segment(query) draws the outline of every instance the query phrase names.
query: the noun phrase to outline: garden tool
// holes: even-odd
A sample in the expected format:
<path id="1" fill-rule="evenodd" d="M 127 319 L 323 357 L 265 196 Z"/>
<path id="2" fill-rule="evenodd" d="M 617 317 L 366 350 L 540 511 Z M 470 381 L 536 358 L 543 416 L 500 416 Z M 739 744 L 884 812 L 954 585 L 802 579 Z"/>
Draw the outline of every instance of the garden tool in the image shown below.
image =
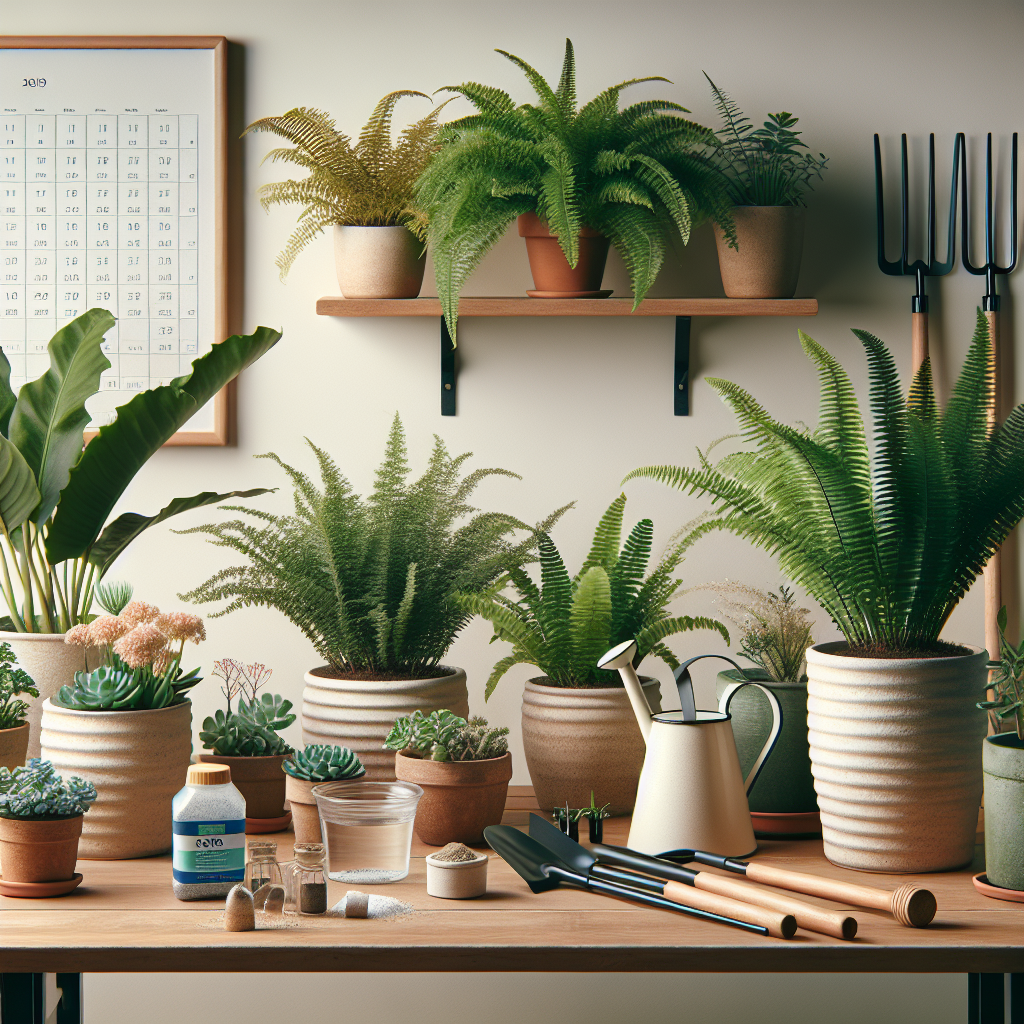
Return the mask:
<path id="1" fill-rule="evenodd" d="M 685 710 L 652 714 L 632 663 L 638 649 L 635 641 L 626 641 L 606 653 L 598 663 L 599 668 L 619 670 L 647 747 L 627 845 L 650 855 L 677 848 L 703 848 L 727 856 L 747 856 L 756 849 L 747 796 L 781 732 L 782 711 L 772 691 L 751 680 L 734 683 L 723 692 L 717 711 L 695 710 L 692 719 Z M 746 685 L 756 686 L 764 692 L 772 708 L 773 724 L 767 740 L 745 780 L 742 775 L 728 711 L 733 695 Z"/>
<path id="2" fill-rule="evenodd" d="M 955 259 L 957 177 L 961 148 L 961 135 L 957 136 L 954 145 L 947 238 L 946 260 L 936 262 L 935 218 L 935 155 L 934 134 L 929 135 L 929 158 L 927 214 L 927 260 L 909 261 L 909 192 L 907 142 L 906 134 L 901 135 L 901 193 L 902 205 L 901 228 L 901 255 L 898 261 L 889 261 L 886 257 L 882 168 L 879 136 L 874 134 L 878 252 L 878 264 L 883 273 L 895 276 L 914 274 L 917 289 L 912 299 L 912 366 L 914 375 L 928 356 L 928 298 L 925 287 L 925 278 L 929 276 L 942 276 L 951 272 Z"/>
<path id="3" fill-rule="evenodd" d="M 529 834 L 571 868 L 587 876 L 634 885 L 657 887 L 658 883 L 639 877 L 631 872 L 640 872 L 666 880 L 673 888 L 663 886 L 656 889 L 673 899 L 679 884 L 794 917 L 798 927 L 843 939 L 852 939 L 857 933 L 857 920 L 846 914 L 821 908 L 794 898 L 774 893 L 754 884 L 715 874 L 683 867 L 639 854 L 624 848 L 594 844 L 588 849 L 570 840 L 559 830 L 539 816 L 530 814 Z M 609 865 L 618 865 L 629 870 L 623 871 Z"/>
<path id="4" fill-rule="evenodd" d="M 1010 229 L 1007 265 L 1001 266 L 996 262 L 995 213 L 991 133 L 987 135 L 985 213 L 985 263 L 977 266 L 970 260 L 970 211 L 968 181 L 968 165 L 964 135 L 960 133 L 957 138 L 964 154 L 964 169 L 962 177 L 962 263 L 969 273 L 985 276 L 986 288 L 982 307 L 988 323 L 990 345 L 991 389 L 990 421 L 993 426 L 1000 420 L 999 402 L 1000 386 L 999 331 L 1000 298 L 996 284 L 997 275 L 1006 275 L 1014 270 L 1017 260 L 1017 207 L 1018 139 L 1017 132 L 1012 137 L 1010 189 Z M 999 610 L 1004 605 L 1001 552 L 996 552 L 986 566 L 984 572 L 985 602 L 985 639 L 990 658 L 998 658 L 1000 649 L 997 619 Z"/>
<path id="5" fill-rule="evenodd" d="M 676 883 L 636 885 L 634 876 L 628 876 L 630 884 L 588 876 L 572 868 L 534 839 L 511 826 L 498 826 L 485 827 L 484 834 L 489 845 L 527 882 L 534 894 L 547 891 L 564 883 L 590 891 L 622 898 L 636 903 L 675 911 L 702 919 L 731 925 L 757 934 L 788 938 L 796 932 L 795 919 L 710 894 L 686 891 L 686 900 L 667 897 L 661 893 Z"/>

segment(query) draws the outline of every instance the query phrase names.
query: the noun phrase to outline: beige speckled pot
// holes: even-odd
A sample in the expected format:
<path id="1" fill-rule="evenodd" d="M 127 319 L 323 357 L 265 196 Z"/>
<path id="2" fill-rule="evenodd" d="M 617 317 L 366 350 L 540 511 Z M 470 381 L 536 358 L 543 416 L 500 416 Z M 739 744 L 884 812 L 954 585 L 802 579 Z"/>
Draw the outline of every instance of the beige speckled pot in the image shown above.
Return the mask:
<path id="1" fill-rule="evenodd" d="M 33 680 L 40 693 L 38 699 L 27 698 L 29 705 L 25 718 L 30 727 L 27 758 L 38 757 L 40 753 L 40 721 L 44 701 L 57 693 L 62 686 L 73 684 L 75 671 L 95 669 L 101 662 L 101 649 L 68 645 L 64 643 L 64 634 L 32 634 L 0 630 L 0 641 L 9 643 L 19 664 Z"/>
<path id="2" fill-rule="evenodd" d="M 314 786 L 321 785 L 321 781 L 300 780 L 286 774 L 285 779 L 286 800 L 291 811 L 295 843 L 319 843 L 323 842 L 319 813 L 314 796 L 311 791 Z"/>
<path id="3" fill-rule="evenodd" d="M 165 854 L 172 845 L 171 806 L 173 795 L 183 787 L 191 754 L 191 705 L 189 701 L 160 710 L 83 711 L 61 708 L 47 700 L 43 707 L 41 735 L 42 756 L 51 761 L 62 776 L 77 775 L 93 783 L 99 793 L 86 818 L 78 855 L 84 859 L 126 859 Z"/>
<path id="4" fill-rule="evenodd" d="M 614 817 L 630 813 L 633 808 L 646 748 L 626 692 L 622 687 L 583 689 L 572 689 L 549 686 L 543 677 L 530 680 L 524 688 L 522 727 L 525 756 L 540 808 L 546 812 L 567 802 L 571 809 L 590 805 L 591 790 L 598 804 L 610 803 L 609 813 Z M 659 681 L 641 677 L 645 695 L 654 713 L 661 711 Z"/>
<path id="5" fill-rule="evenodd" d="M 7 729 L 0 730 L 0 766 L 11 770 L 26 763 L 29 738 L 29 724 L 25 721 L 24 724 Z"/>
<path id="6" fill-rule="evenodd" d="M 445 675 L 435 679 L 368 681 L 331 678 L 328 665 L 306 672 L 301 716 L 303 744 L 326 744 L 344 746 L 355 752 L 366 769 L 365 781 L 394 781 L 394 751 L 383 750 L 383 742 L 397 719 L 420 709 L 425 714 L 446 709 L 463 718 L 469 718 L 468 694 L 464 669 L 439 666 Z"/>
<path id="7" fill-rule="evenodd" d="M 975 707 L 986 681 L 986 652 L 974 646 L 964 657 L 883 660 L 840 656 L 846 643 L 817 644 L 807 651 L 809 741 L 812 770 L 821 816 L 825 853 L 831 862 L 844 867 L 877 872 L 927 872 L 958 868 L 972 860 L 982 788 L 982 741 L 986 731 L 986 715 Z"/>
<path id="8" fill-rule="evenodd" d="M 797 287 L 802 256 L 805 210 L 801 207 L 759 206 L 739 206 L 732 209 L 739 249 L 730 248 L 720 228 L 716 224 L 715 231 L 723 286 L 727 297 L 746 298 L 793 298 Z"/>
<path id="9" fill-rule="evenodd" d="M 334 225 L 334 240 L 336 268 L 341 293 L 347 298 L 415 298 L 421 289 L 426 259 L 423 244 L 404 226 L 360 226 Z"/>

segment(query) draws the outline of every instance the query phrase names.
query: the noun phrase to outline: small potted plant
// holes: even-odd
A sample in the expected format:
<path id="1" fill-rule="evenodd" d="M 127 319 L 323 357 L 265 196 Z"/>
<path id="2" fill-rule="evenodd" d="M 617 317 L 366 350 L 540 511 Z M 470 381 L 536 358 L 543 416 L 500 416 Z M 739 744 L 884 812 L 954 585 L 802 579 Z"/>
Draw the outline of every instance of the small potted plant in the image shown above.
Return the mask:
<path id="1" fill-rule="evenodd" d="M 25 766 L 9 769 L 0 766 L 0 884 L 4 895 L 45 897 L 59 895 L 74 888 L 82 878 L 75 871 L 84 814 L 98 797 L 93 784 L 75 776 L 64 781 L 49 762 L 33 758 Z"/>
<path id="2" fill-rule="evenodd" d="M 27 701 L 16 699 L 20 696 L 39 697 L 39 692 L 26 672 L 16 667 L 13 651 L 8 643 L 0 643 L 0 766 L 11 770 L 25 763 L 29 740 L 29 725 L 25 717 L 29 706 Z"/>
<path id="3" fill-rule="evenodd" d="M 285 809 L 285 778 L 281 766 L 294 749 L 278 734 L 296 720 L 291 702 L 276 694 L 259 693 L 269 680 L 272 670 L 259 663 L 244 665 L 233 658 L 215 662 L 214 674 L 226 682 L 221 689 L 227 700 L 227 711 L 219 710 L 204 720 L 200 736 L 207 753 L 199 753 L 196 760 L 228 765 L 231 769 L 231 781 L 246 799 L 246 831 L 250 833 L 273 832 L 286 828 L 290 819 Z M 232 702 L 237 696 L 237 709 L 232 711 Z"/>
<path id="4" fill-rule="evenodd" d="M 484 827 L 501 823 L 512 769 L 511 757 L 507 749 L 508 728 L 489 728 L 485 719 L 476 716 L 468 721 L 447 711 L 436 711 L 427 716 L 418 711 L 397 721 L 385 742 L 386 749 L 395 751 L 395 773 L 397 779 L 419 785 L 424 791 L 416 811 L 415 832 L 427 845 L 442 846 L 453 842 L 482 843 Z"/>
<path id="5" fill-rule="evenodd" d="M 672 543 L 648 574 L 654 526 L 649 518 L 639 521 L 622 544 L 621 532 L 626 499 L 622 494 L 614 500 L 599 521 L 588 557 L 575 576 L 570 576 L 555 545 L 545 531 L 539 537 L 540 586 L 521 568 L 513 569 L 486 594 L 460 597 L 461 606 L 491 621 L 495 638 L 512 643 L 512 651 L 496 663 L 485 687 L 488 698 L 504 674 L 515 664 L 535 665 L 543 674 L 525 683 L 522 729 L 525 755 L 540 807 L 584 806 L 594 788 L 609 801 L 611 815 L 625 815 L 632 810 L 646 747 L 618 673 L 597 669 L 598 660 L 611 647 L 634 636 L 638 642 L 637 666 L 650 654 L 676 669 L 679 663 L 664 641 L 673 634 L 698 629 L 716 629 L 728 641 L 728 630 L 719 622 L 708 618 L 670 615 L 668 606 L 683 585 L 673 574 L 682 560 L 685 544 Z M 641 678 L 650 707 L 660 710 L 660 685 L 655 678 Z M 515 593 L 515 599 L 500 593 L 506 583 Z"/>
<path id="6" fill-rule="evenodd" d="M 603 843 L 603 825 L 604 819 L 610 816 L 609 810 L 610 804 L 597 805 L 592 790 L 590 805 L 575 811 L 575 818 L 577 823 L 585 818 L 588 823 L 589 842 L 594 843 Z"/>
<path id="7" fill-rule="evenodd" d="M 421 289 L 425 265 L 424 220 L 413 204 L 412 186 L 438 148 L 438 117 L 443 104 L 404 129 L 397 144 L 391 142 L 391 120 L 396 103 L 403 97 L 429 97 L 419 92 L 404 90 L 390 93 L 380 100 L 355 144 L 335 126 L 334 120 L 319 110 L 302 107 L 252 123 L 245 132 L 268 131 L 294 144 L 294 148 L 273 149 L 266 159 L 293 163 L 310 172 L 306 178 L 263 185 L 258 194 L 265 210 L 276 204 L 300 204 L 299 224 L 276 261 L 283 281 L 297 255 L 309 241 L 333 225 L 336 268 L 341 293 L 348 298 L 414 298 Z"/>
<path id="8" fill-rule="evenodd" d="M 709 151 L 709 159 L 726 176 L 736 236 L 729 235 L 716 226 L 719 260 L 725 294 L 734 298 L 792 298 L 796 291 L 802 256 L 805 213 L 804 192 L 823 176 L 828 160 L 822 153 L 815 157 L 800 139 L 801 132 L 794 129 L 799 120 L 788 112 L 772 113 L 760 128 L 755 128 L 733 100 L 708 78 L 723 125 L 717 133 L 717 145 Z"/>
<path id="9" fill-rule="evenodd" d="M 357 755 L 347 748 L 332 745 L 310 744 L 302 750 L 296 750 L 281 764 L 285 774 L 285 795 L 291 810 L 296 843 L 319 843 L 323 841 L 319 816 L 315 798 L 311 792 L 313 787 L 322 783 L 357 779 L 365 775 L 365 769 Z"/>

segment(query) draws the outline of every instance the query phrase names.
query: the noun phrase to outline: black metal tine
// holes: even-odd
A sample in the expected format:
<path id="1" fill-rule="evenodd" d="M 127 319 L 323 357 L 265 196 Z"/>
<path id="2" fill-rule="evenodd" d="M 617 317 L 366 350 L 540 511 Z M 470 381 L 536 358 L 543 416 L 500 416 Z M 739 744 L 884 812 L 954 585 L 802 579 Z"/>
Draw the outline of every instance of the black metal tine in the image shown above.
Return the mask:
<path id="1" fill-rule="evenodd" d="M 908 267 L 909 241 L 908 165 L 907 142 L 906 133 L 901 135 L 901 192 L 902 208 L 901 231 L 901 260 L 904 267 Z"/>
<path id="2" fill-rule="evenodd" d="M 927 239 L 928 263 L 931 267 L 935 262 L 935 144 L 934 133 L 929 134 L 929 168 L 927 222 Z"/>
<path id="3" fill-rule="evenodd" d="M 904 273 L 902 263 L 887 260 L 885 245 L 885 228 L 884 201 L 880 144 L 879 136 L 876 132 L 874 137 L 875 172 L 876 184 L 877 239 L 878 243 L 878 263 L 880 270 L 889 275 L 900 275 Z"/>
<path id="4" fill-rule="evenodd" d="M 986 265 L 992 265 L 995 261 L 994 210 L 993 186 L 992 151 L 992 134 L 988 132 L 987 139 L 986 166 L 986 208 L 985 231 Z"/>

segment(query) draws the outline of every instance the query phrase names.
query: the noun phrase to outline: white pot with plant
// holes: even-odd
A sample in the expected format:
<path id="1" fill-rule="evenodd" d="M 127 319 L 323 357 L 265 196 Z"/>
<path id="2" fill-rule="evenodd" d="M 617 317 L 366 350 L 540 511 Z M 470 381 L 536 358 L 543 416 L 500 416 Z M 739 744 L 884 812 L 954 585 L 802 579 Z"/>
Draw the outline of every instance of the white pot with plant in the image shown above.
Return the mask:
<path id="1" fill-rule="evenodd" d="M 819 426 L 813 431 L 788 427 L 772 418 L 746 391 L 724 380 L 708 380 L 733 408 L 754 448 L 693 469 L 664 466 L 635 470 L 629 477 L 654 477 L 682 490 L 711 495 L 717 506 L 698 530 L 728 529 L 775 554 L 785 574 L 817 599 L 846 638 L 842 642 L 817 644 L 807 651 L 809 742 L 827 857 L 842 866 L 874 871 L 911 872 L 953 869 L 971 861 L 982 789 L 982 744 L 987 722 L 976 704 L 985 687 L 987 655 L 981 648 L 939 639 L 950 614 L 1024 512 L 1024 406 L 1018 406 L 1003 425 L 993 425 L 988 326 L 981 312 L 964 368 L 943 412 L 936 403 L 928 360 L 921 366 L 905 399 L 892 357 L 881 341 L 864 331 L 854 331 L 867 352 L 874 426 L 873 450 L 869 448 L 853 386 L 840 365 L 812 339 L 800 332 L 803 349 L 819 368 L 822 390 Z"/>
<path id="2" fill-rule="evenodd" d="M 394 780 L 394 756 L 382 747 L 396 720 L 415 711 L 448 710 L 465 718 L 469 714 L 465 671 L 442 664 L 442 659 L 472 614 L 454 603 L 456 592 L 483 593 L 510 567 L 526 562 L 537 543 L 531 527 L 503 513 L 476 514 L 467 499 L 481 480 L 492 475 L 519 477 L 505 470 L 478 470 L 460 478 L 466 454 L 453 458 L 438 437 L 425 474 L 410 483 L 405 433 L 396 414 L 372 494 L 367 500 L 357 495 L 327 454 L 311 444 L 319 462 L 323 489 L 272 454 L 297 486 L 297 512 L 285 517 L 260 512 L 255 527 L 240 520 L 185 531 L 208 534 L 214 543 L 245 555 L 245 564 L 225 569 L 185 596 L 196 602 L 229 601 L 231 609 L 251 605 L 276 607 L 300 627 L 326 663 L 306 673 L 302 710 L 303 743 L 347 746 L 360 758 L 369 781 Z M 546 529 L 561 513 L 556 512 L 537 527 Z M 515 531 L 528 531 L 526 540 L 512 540 Z"/>
<path id="3" fill-rule="evenodd" d="M 419 92 L 404 90 L 390 93 L 380 100 L 354 145 L 327 114 L 312 108 L 294 108 L 281 116 L 259 119 L 245 130 L 270 132 L 294 144 L 294 148 L 272 150 L 267 159 L 294 163 L 310 172 L 306 178 L 262 185 L 258 194 L 265 210 L 276 204 L 296 204 L 303 207 L 297 227 L 277 260 L 282 281 L 305 244 L 333 225 L 336 270 L 342 295 L 347 298 L 414 298 L 420 293 L 425 267 L 425 219 L 414 206 L 412 186 L 438 149 L 438 118 L 443 104 L 404 129 L 397 144 L 391 142 L 391 119 L 396 104 L 403 96 L 429 97 Z"/>
<path id="4" fill-rule="evenodd" d="M 721 623 L 709 618 L 669 615 L 668 606 L 683 585 L 673 574 L 682 560 L 684 545 L 671 544 L 651 572 L 647 573 L 654 527 L 649 518 L 638 522 L 620 548 L 625 495 L 618 496 L 607 509 L 597 527 L 589 554 L 580 571 L 571 578 L 559 553 L 546 531 L 539 536 L 540 587 L 522 567 L 512 570 L 500 581 L 514 590 L 515 598 L 496 593 L 460 596 L 460 605 L 492 622 L 496 639 L 511 642 L 513 651 L 496 664 L 485 687 L 488 698 L 504 674 L 515 664 L 535 665 L 544 674 L 525 683 L 522 721 L 524 752 L 541 809 L 585 806 L 593 794 L 610 805 L 610 815 L 627 815 L 633 807 L 646 748 L 628 697 L 616 672 L 597 669 L 599 658 L 614 645 L 635 636 L 638 646 L 635 667 L 650 653 L 675 669 L 680 663 L 663 641 L 671 635 L 696 629 L 717 629 L 728 642 L 728 632 Z M 660 711 L 660 685 L 656 679 L 642 677 L 645 695 L 653 710 Z"/>

